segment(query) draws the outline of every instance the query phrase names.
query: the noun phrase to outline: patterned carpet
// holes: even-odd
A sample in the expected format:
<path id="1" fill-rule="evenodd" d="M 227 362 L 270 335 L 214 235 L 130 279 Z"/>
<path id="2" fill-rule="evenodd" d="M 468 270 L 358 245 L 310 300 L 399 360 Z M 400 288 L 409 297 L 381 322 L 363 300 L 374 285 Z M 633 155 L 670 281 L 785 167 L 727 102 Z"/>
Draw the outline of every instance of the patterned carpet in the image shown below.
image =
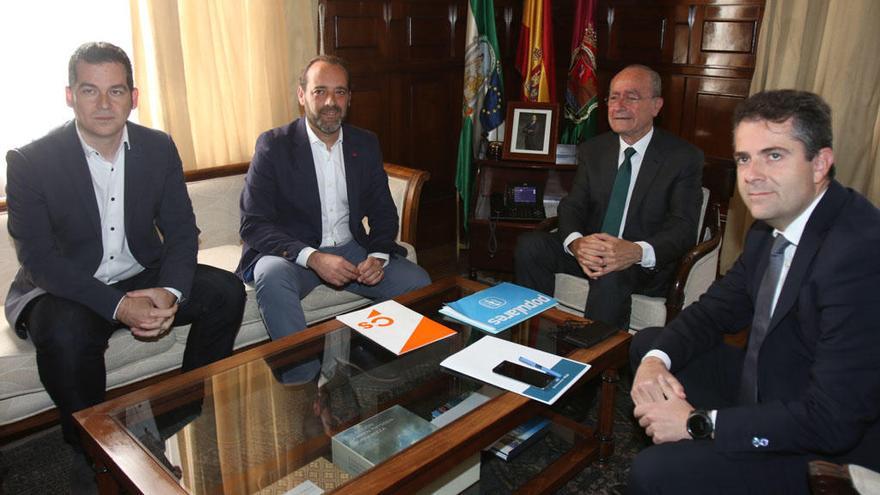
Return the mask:
<path id="1" fill-rule="evenodd" d="M 0 494 L 41 494 L 67 493 L 68 471 L 71 465 L 69 450 L 62 440 L 59 427 L 55 427 L 15 443 L 0 448 Z M 636 432 L 631 417 L 633 407 L 628 395 L 628 379 L 624 376 L 620 383 L 615 408 L 615 423 L 614 427 L 615 455 L 604 467 L 588 467 L 562 487 L 557 493 L 565 495 L 584 494 L 616 494 L 623 493 L 631 459 L 644 445 L 643 437 Z M 507 463 L 491 453 L 482 453 L 481 482 L 467 490 L 466 495 L 510 493 L 551 461 L 566 452 L 571 444 L 561 433 L 551 430 L 548 434 L 517 457 Z M 575 418 L 583 416 L 587 425 L 595 420 L 595 405 L 589 412 L 578 411 L 569 405 L 561 405 L 558 411 Z"/>

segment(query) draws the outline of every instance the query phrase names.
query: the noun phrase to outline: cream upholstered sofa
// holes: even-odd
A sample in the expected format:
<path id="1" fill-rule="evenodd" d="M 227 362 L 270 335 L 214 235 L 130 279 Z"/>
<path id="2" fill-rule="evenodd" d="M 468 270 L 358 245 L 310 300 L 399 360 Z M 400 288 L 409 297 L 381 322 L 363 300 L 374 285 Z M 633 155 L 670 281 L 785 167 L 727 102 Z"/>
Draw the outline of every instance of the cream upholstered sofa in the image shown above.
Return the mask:
<path id="1" fill-rule="evenodd" d="M 0 319 L 0 439 L 7 439 L 38 427 L 54 419 L 54 405 L 40 382 L 36 365 L 35 350 L 30 340 L 20 339 L 4 319 Z M 200 231 L 199 262 L 234 271 L 241 255 L 239 228 L 239 199 L 244 181 L 243 168 L 233 175 L 189 182 L 188 189 Z M 189 326 L 174 328 L 169 335 L 155 342 L 143 342 L 133 338 L 127 330 L 119 330 L 111 337 L 105 357 L 108 391 L 122 387 L 180 368 Z M 391 191 L 400 219 L 398 241 L 408 249 L 408 259 L 416 261 L 414 246 L 418 203 L 422 186 L 429 176 L 427 172 L 385 163 Z M 304 299 L 303 304 L 307 321 L 311 324 L 367 304 L 368 300 L 351 293 L 320 286 Z M 247 287 L 247 300 L 242 325 L 235 342 L 236 349 L 266 340 L 268 336 L 257 307 L 252 287 Z M 0 215 L 0 227 L 3 237 L 0 241 L 0 304 L 4 301 L 11 281 L 18 269 L 16 254 L 7 230 L 7 214 L 3 211 Z"/>

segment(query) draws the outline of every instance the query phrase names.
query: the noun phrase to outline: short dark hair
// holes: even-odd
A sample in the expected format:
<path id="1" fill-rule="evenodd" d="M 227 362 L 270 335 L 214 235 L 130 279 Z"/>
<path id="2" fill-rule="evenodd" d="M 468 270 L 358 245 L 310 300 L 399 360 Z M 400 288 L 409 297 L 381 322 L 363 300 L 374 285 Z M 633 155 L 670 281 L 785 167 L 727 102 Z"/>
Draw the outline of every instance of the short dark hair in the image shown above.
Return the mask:
<path id="1" fill-rule="evenodd" d="M 77 65 L 80 61 L 91 64 L 112 63 L 119 63 L 125 68 L 126 74 L 126 81 L 129 90 L 134 89 L 132 64 L 124 50 L 110 43 L 104 42 L 88 42 L 79 46 L 70 58 L 68 68 L 68 84 L 72 89 L 77 81 Z"/>
<path id="2" fill-rule="evenodd" d="M 743 121 L 755 121 L 762 120 L 780 124 L 792 119 L 793 138 L 801 142 L 805 147 L 807 160 L 812 160 L 822 148 L 832 148 L 833 135 L 830 106 L 818 95 L 807 91 L 786 89 L 759 92 L 749 97 L 738 105 L 734 114 L 733 123 L 734 130 Z"/>
<path id="3" fill-rule="evenodd" d="M 307 78 L 307 74 L 310 68 L 317 62 L 323 62 L 338 66 L 344 71 L 346 79 L 346 84 L 349 89 L 351 85 L 350 74 L 347 61 L 340 57 L 332 55 L 320 55 L 311 59 L 302 70 L 299 80 L 299 83 L 302 89 L 306 88 L 308 82 Z"/>

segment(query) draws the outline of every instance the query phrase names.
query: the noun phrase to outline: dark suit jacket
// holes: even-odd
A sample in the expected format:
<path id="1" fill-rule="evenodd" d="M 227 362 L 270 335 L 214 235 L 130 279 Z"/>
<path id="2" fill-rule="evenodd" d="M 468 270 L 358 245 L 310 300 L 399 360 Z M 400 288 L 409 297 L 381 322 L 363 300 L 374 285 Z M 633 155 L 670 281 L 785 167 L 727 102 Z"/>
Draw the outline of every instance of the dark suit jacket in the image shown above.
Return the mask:
<path id="1" fill-rule="evenodd" d="M 8 231 L 14 242 L 21 267 L 12 284 L 5 305 L 7 320 L 14 326 L 26 304 L 36 296 L 47 292 L 85 305 L 110 321 L 123 292 L 94 278 L 102 257 L 103 250 L 99 211 L 87 162 L 73 120 L 28 145 L 7 152 Z M 180 289 L 183 299 L 188 297 L 196 265 L 198 231 L 184 181 L 181 162 L 175 145 L 167 134 L 128 122 L 130 149 L 125 151 L 125 229 L 128 245 L 135 259 L 146 269 L 159 269 L 158 286 Z"/>
<path id="2" fill-rule="evenodd" d="M 241 219 L 240 232 L 243 242 L 242 258 L 236 272 L 246 282 L 252 281 L 252 268 L 262 255 L 275 255 L 294 261 L 301 250 L 306 247 L 319 248 L 322 235 L 321 211 L 316 172 L 306 129 L 306 120 L 301 118 L 287 125 L 263 133 L 258 139 L 241 198 Z M 398 230 L 398 216 L 389 188 L 378 141 L 374 133 L 349 125 L 343 125 L 343 150 L 349 208 L 349 227 L 356 241 L 369 252 L 405 254 L 405 250 L 395 242 Z M 369 217 L 370 233 L 366 233 L 361 220 L 365 217 Z"/>
<path id="3" fill-rule="evenodd" d="M 668 281 L 679 260 L 696 242 L 696 234 L 702 200 L 702 181 L 703 153 L 691 144 L 658 128 L 654 128 L 654 133 L 645 153 L 632 195 L 622 238 L 631 241 L 644 241 L 652 245 L 655 251 L 657 276 Z M 558 206 L 559 232 L 563 240 L 573 232 L 589 235 L 600 231 L 617 171 L 620 139 L 616 133 L 607 132 L 579 145 L 577 152 L 579 164 L 571 191 Z"/>
<path id="4" fill-rule="evenodd" d="M 718 410 L 715 440 L 718 449 L 729 452 L 760 451 L 818 454 L 872 467 L 880 468 L 880 325 L 877 314 L 880 307 L 880 258 L 876 255 L 880 239 L 880 211 L 861 195 L 833 181 L 807 223 L 793 259 L 759 355 L 758 370 L 759 404 Z M 769 259 L 773 228 L 758 220 L 749 231 L 743 253 L 728 273 L 710 287 L 707 293 L 660 332 L 656 347 L 670 355 L 674 372 L 701 353 L 720 342 L 724 333 L 736 332 L 751 324 L 756 295 Z M 753 446 L 753 437 L 768 439 L 766 447 Z"/>

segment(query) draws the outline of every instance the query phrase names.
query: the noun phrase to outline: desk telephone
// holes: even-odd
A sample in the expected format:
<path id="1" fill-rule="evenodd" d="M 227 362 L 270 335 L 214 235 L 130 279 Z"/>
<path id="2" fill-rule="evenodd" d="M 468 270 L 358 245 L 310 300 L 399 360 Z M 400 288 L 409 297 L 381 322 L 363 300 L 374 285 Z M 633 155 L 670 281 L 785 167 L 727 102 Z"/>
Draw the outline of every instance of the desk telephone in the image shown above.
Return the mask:
<path id="1" fill-rule="evenodd" d="M 539 221 L 545 219 L 542 190 L 535 185 L 528 183 L 521 183 L 507 186 L 504 193 L 493 193 L 490 198 L 490 220 Z"/>

